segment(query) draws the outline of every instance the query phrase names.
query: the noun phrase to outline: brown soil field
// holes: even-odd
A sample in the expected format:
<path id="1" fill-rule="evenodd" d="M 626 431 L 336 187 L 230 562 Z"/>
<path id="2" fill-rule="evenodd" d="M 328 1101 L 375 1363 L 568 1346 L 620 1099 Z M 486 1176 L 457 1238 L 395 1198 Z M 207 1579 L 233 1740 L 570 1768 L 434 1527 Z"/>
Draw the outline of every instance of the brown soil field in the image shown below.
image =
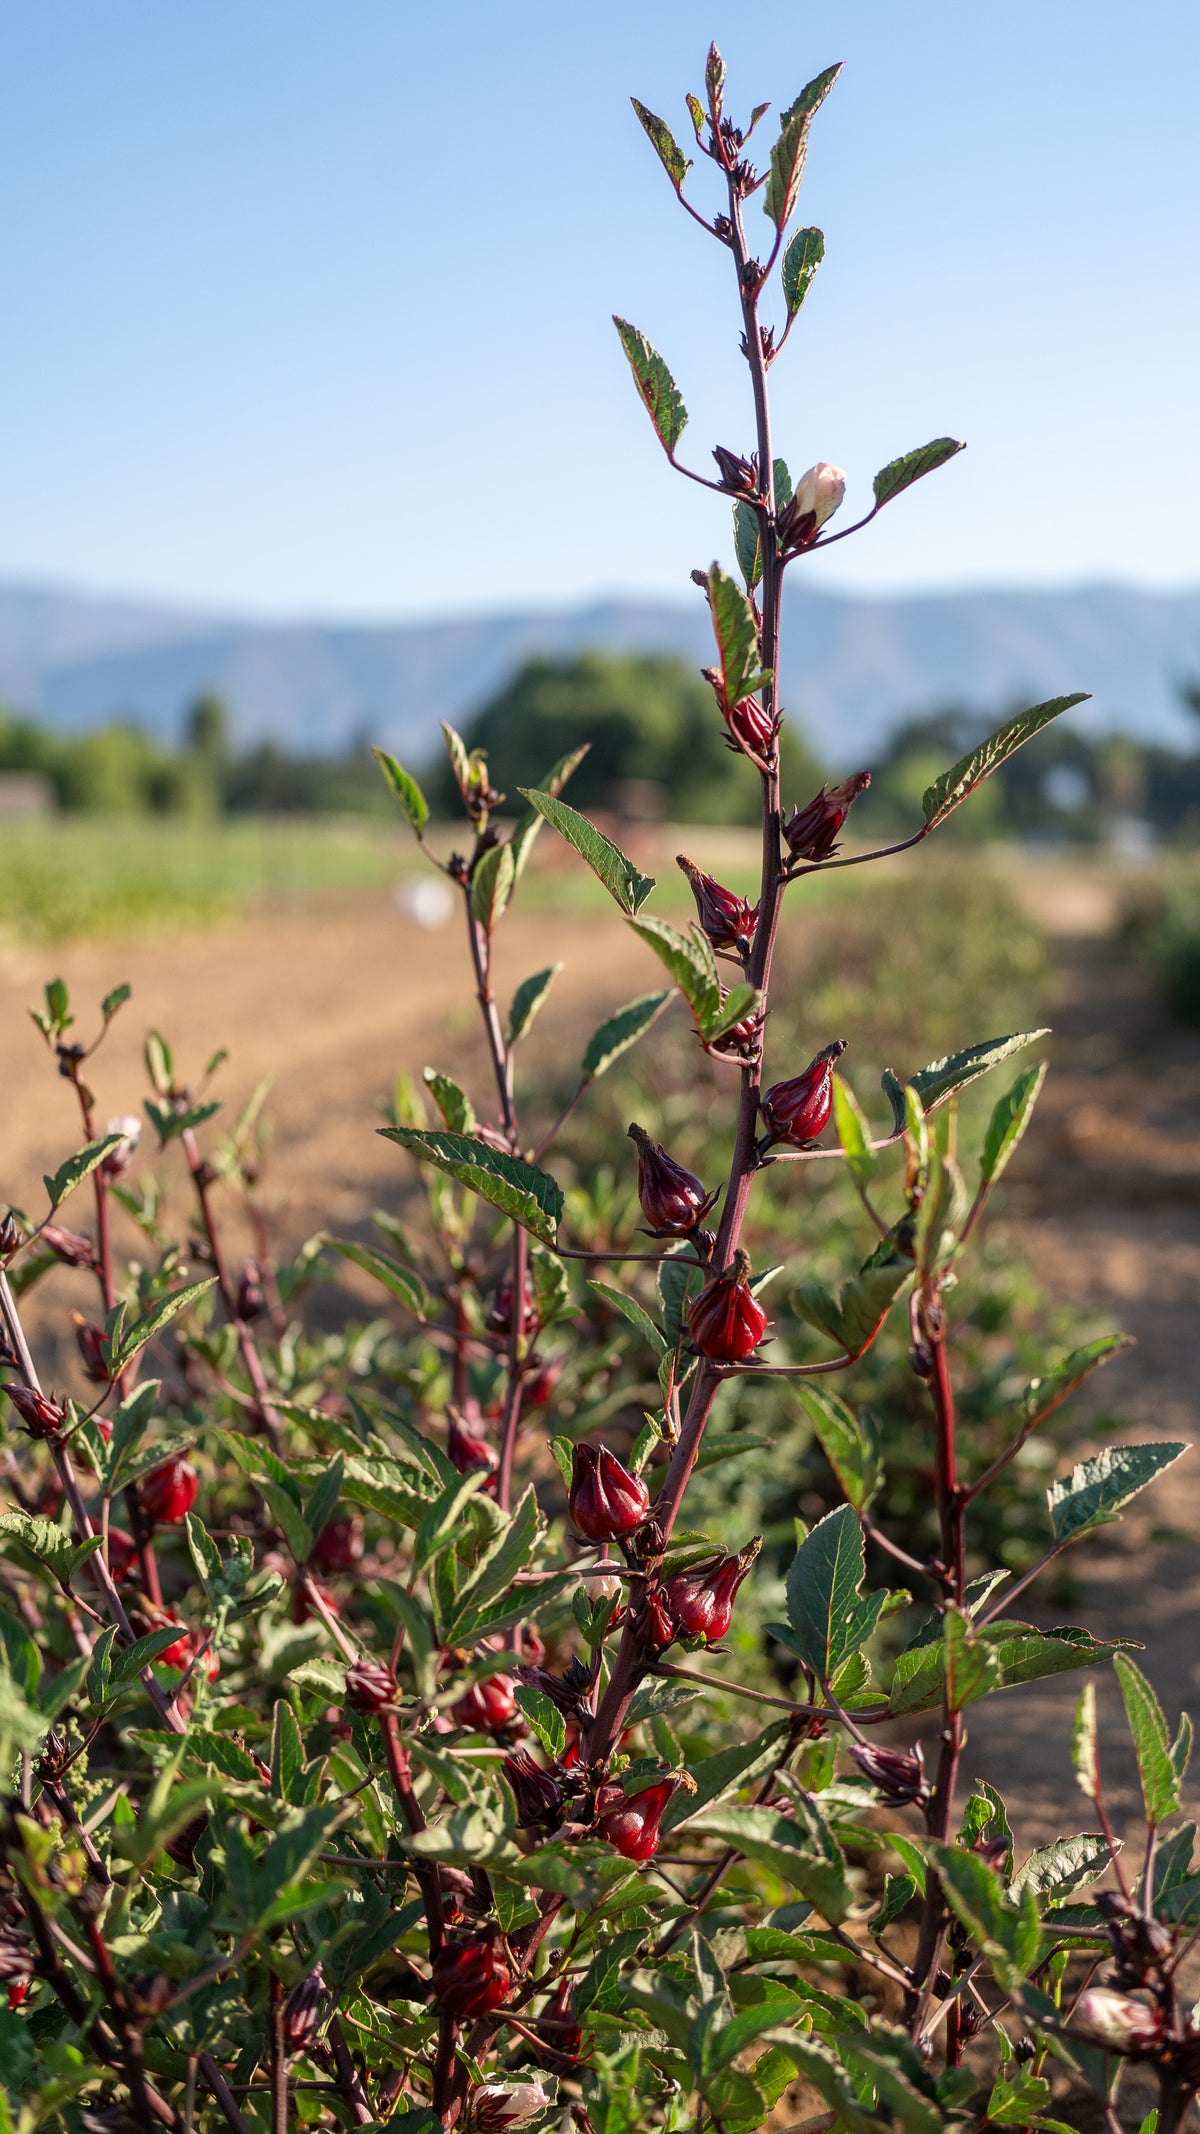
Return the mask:
<path id="1" fill-rule="evenodd" d="M 139 1054 L 147 1025 L 168 1034 L 184 1075 L 199 1071 L 216 1044 L 231 1048 L 220 1080 L 236 1104 L 269 1075 L 275 1131 L 270 1176 L 284 1241 L 293 1244 L 318 1228 L 358 1225 L 372 1206 L 396 1200 L 401 1158 L 372 1131 L 398 1068 L 435 1064 L 460 1073 L 483 1104 L 489 1095 L 472 1060 L 475 1020 L 458 929 L 420 932 L 383 892 L 307 908 L 293 906 L 176 939 L 0 952 L 0 1199 L 35 1206 L 40 1180 L 74 1145 L 71 1103 L 26 1012 L 55 971 L 70 984 L 83 1038 L 92 1035 L 85 1006 L 124 979 L 134 990 L 95 1066 L 99 1117 L 136 1109 L 144 1083 Z M 1055 948 L 1051 1073 L 1033 1128 L 1013 1169 L 1002 1216 L 1048 1291 L 1135 1335 L 1138 1345 L 1094 1381 L 1079 1403 L 1082 1453 L 1089 1409 L 1121 1412 L 1133 1438 L 1195 1440 L 1200 1419 L 1200 1367 L 1195 1358 L 1200 1277 L 1200 1036 L 1171 1028 L 1138 967 L 1109 944 L 1113 894 L 1101 879 L 1036 872 L 1024 887 Z M 1076 1561 L 1085 1594 L 1072 1616 L 1106 1634 L 1145 1641 L 1145 1666 L 1173 1721 L 1200 1685 L 1200 1452 L 1180 1464 Z M 618 917 L 548 910 L 507 920 L 498 961 L 502 998 L 524 974 L 560 958 L 566 966 L 534 1031 L 538 1055 L 570 1065 L 586 1032 L 615 1004 L 656 984 L 658 965 L 630 966 L 630 939 Z M 1076 1677 L 995 1699 L 974 1725 L 965 1770 L 978 1765 L 1008 1796 L 1025 1842 L 1041 1842 L 1088 1819 L 1071 1780 L 1068 1744 Z M 1133 1774 L 1113 1682 L 1101 1683 L 1107 1764 L 1119 1821 L 1134 1809 Z"/>

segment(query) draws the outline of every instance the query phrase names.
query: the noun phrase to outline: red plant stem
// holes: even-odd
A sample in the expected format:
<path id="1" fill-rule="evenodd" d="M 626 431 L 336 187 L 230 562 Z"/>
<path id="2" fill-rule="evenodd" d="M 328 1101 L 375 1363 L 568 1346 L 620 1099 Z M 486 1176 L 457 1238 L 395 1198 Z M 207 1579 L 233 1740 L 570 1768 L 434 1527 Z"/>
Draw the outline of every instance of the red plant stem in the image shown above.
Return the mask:
<path id="1" fill-rule="evenodd" d="M 239 1315 L 237 1307 L 237 1292 L 231 1280 L 211 1202 L 211 1175 L 206 1169 L 193 1131 L 188 1127 L 181 1136 L 186 1160 L 195 1187 L 203 1225 L 226 1314 L 236 1331 L 239 1349 L 254 1396 L 254 1409 L 276 1456 L 283 1455 L 284 1439 L 281 1421 L 271 1402 L 267 1379 L 252 1331 Z"/>
<path id="2" fill-rule="evenodd" d="M 326 2036 L 336 2071 L 339 2088 L 356 2123 L 360 2125 L 374 2125 L 375 2116 L 367 2100 L 362 2080 L 349 2049 L 340 2017 L 335 2013 L 330 2019 Z"/>
<path id="3" fill-rule="evenodd" d="M 288 2134 L 288 2068 L 286 2042 L 284 2034 L 284 1996 L 282 1980 L 272 1971 L 269 1981 L 269 2041 L 271 2104 L 271 2134 Z"/>
<path id="4" fill-rule="evenodd" d="M 378 1715 L 388 1769 L 406 1827 L 412 1835 L 420 1834 L 426 1827 L 426 1819 L 413 1789 L 410 1762 L 402 1741 L 396 1714 L 385 1710 Z M 413 1871 L 425 1907 L 431 1957 L 436 1957 L 444 1945 L 445 1935 L 441 1888 L 436 1864 L 413 1861 Z"/>
<path id="5" fill-rule="evenodd" d="M 197 2062 L 200 2072 L 223 2113 L 232 2134 L 253 2134 L 250 2126 L 241 2111 L 226 2079 L 212 2054 L 207 2051 L 200 2051 Z"/>

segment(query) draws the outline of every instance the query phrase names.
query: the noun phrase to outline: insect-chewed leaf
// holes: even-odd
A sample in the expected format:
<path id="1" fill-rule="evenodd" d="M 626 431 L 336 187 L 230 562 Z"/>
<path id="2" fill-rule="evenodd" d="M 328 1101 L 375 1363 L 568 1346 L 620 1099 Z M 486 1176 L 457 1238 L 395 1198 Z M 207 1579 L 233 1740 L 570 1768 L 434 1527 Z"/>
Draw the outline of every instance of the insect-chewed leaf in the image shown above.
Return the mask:
<path id="1" fill-rule="evenodd" d="M 585 1050 L 581 1064 L 581 1075 L 586 1082 L 596 1079 L 630 1048 L 651 1025 L 671 997 L 668 990 L 643 995 L 619 1010 L 594 1032 Z"/>
<path id="2" fill-rule="evenodd" d="M 663 359 L 638 328 L 614 314 L 614 322 L 641 398 L 660 440 L 668 454 L 673 454 L 687 422 L 687 411 L 675 382 Z"/>
<path id="3" fill-rule="evenodd" d="M 643 875 L 617 846 L 576 810 L 547 793 L 521 788 L 522 795 L 538 813 L 562 834 L 585 861 L 625 912 L 631 915 L 637 913 L 655 885 L 654 879 Z"/>
<path id="4" fill-rule="evenodd" d="M 794 103 L 782 114 L 780 135 L 771 152 L 770 167 L 763 193 L 764 212 L 779 231 L 785 226 L 794 209 L 802 178 L 811 119 L 840 75 L 841 64 L 825 70 L 806 86 Z"/>
<path id="5" fill-rule="evenodd" d="M 562 962 L 557 962 L 534 974 L 519 984 L 514 993 L 509 1013 L 507 1038 L 510 1045 L 517 1043 L 527 1032 L 544 1001 L 553 981 L 563 967 Z"/>
<path id="6" fill-rule="evenodd" d="M 483 1141 L 468 1136 L 395 1127 L 381 1128 L 380 1134 L 413 1152 L 468 1188 L 528 1230 L 543 1243 L 553 1246 L 564 1203 L 561 1188 L 549 1174 L 520 1158 L 496 1150 Z"/>
<path id="7" fill-rule="evenodd" d="M 1109 1446 L 1092 1458 L 1077 1464 L 1068 1476 L 1056 1480 L 1046 1492 L 1055 1537 L 1059 1542 L 1074 1538 L 1116 1518 L 1120 1510 L 1191 1447 L 1184 1442 L 1169 1442 L 1126 1446 Z"/>
<path id="8" fill-rule="evenodd" d="M 797 231 L 790 240 L 784 254 L 781 271 L 782 283 L 786 306 L 790 315 L 797 312 L 805 300 L 816 273 L 824 258 L 824 235 L 818 228 L 805 228 Z"/>
<path id="9" fill-rule="evenodd" d="M 678 193 L 688 169 L 692 167 L 691 159 L 684 156 L 666 123 L 652 112 L 635 97 L 631 97 L 632 107 Z"/>
<path id="10" fill-rule="evenodd" d="M 401 805 L 415 834 L 420 838 L 429 819 L 429 808 L 419 784 L 396 759 L 377 746 L 373 751 L 387 784 Z"/>
<path id="11" fill-rule="evenodd" d="M 1056 718 L 1080 703 L 1090 700 L 1090 692 L 1078 692 L 1042 703 L 1018 715 L 939 777 L 922 797 L 926 833 L 938 826 L 961 804 L 980 783 L 1013 755 L 1022 745 Z"/>
<path id="12" fill-rule="evenodd" d="M 733 578 L 714 562 L 707 575 L 708 594 L 727 707 L 733 709 L 771 678 L 760 669 L 760 649 L 758 631 L 749 599 Z"/>
<path id="13" fill-rule="evenodd" d="M 944 436 L 912 451 L 885 466 L 874 478 L 873 488 L 876 508 L 881 507 L 925 475 L 944 464 L 965 447 L 961 442 Z"/>

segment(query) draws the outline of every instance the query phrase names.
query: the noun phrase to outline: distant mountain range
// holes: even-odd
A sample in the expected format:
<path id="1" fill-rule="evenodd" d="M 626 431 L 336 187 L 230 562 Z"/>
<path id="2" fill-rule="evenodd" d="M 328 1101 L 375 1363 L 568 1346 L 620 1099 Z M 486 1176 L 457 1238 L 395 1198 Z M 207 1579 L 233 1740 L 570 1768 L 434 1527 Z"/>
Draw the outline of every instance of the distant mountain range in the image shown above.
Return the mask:
<path id="1" fill-rule="evenodd" d="M 0 701 L 74 731 L 124 713 L 166 738 L 178 737 L 185 707 L 205 688 L 227 697 L 240 743 L 272 738 L 298 751 L 333 752 L 363 731 L 419 764 L 436 744 L 438 718 L 461 724 L 531 653 L 568 654 L 585 647 L 674 652 L 699 665 L 711 657 L 711 636 L 701 595 L 686 607 L 616 598 L 576 607 L 396 624 L 324 620 L 273 622 L 14 585 L 0 586 Z M 1175 684 L 1200 672 L 1200 590 L 1157 594 L 1109 584 L 1059 591 L 986 590 L 873 598 L 804 590 L 790 585 L 782 694 L 824 759 L 833 767 L 851 766 L 904 715 L 955 702 L 1000 715 L 1012 705 L 1088 688 L 1094 702 L 1075 717 L 1093 732 L 1118 728 L 1149 740 L 1195 745 L 1195 722 L 1181 709 Z"/>

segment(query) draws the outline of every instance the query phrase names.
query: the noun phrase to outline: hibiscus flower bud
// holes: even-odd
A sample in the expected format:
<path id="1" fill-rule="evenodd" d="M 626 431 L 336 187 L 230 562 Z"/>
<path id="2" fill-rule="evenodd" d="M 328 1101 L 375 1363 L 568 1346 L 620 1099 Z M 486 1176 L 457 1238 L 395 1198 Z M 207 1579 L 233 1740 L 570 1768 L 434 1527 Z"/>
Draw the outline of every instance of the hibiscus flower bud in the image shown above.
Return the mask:
<path id="1" fill-rule="evenodd" d="M 799 1148 L 811 1145 L 827 1125 L 832 1108 L 832 1064 L 846 1051 L 846 1042 L 839 1039 L 819 1053 L 799 1076 L 771 1085 L 760 1103 L 770 1142 L 783 1142 Z"/>
<path id="2" fill-rule="evenodd" d="M 75 1337 L 86 1375 L 92 1383 L 108 1385 L 111 1381 L 111 1374 L 104 1359 L 104 1331 L 99 1325 L 88 1321 L 76 1310 L 71 1314 L 75 1330 Z"/>
<path id="3" fill-rule="evenodd" d="M 689 1236 L 715 1204 L 717 1193 L 708 1194 L 700 1180 L 668 1156 L 661 1145 L 656 1145 L 640 1125 L 632 1123 L 627 1130 L 638 1151 L 638 1195 L 649 1235 L 658 1238 Z"/>
<path id="4" fill-rule="evenodd" d="M 678 854 L 675 861 L 687 878 L 695 899 L 699 924 L 715 951 L 733 953 L 744 961 L 752 945 L 757 922 L 757 908 L 722 885 L 683 854 Z"/>
<path id="5" fill-rule="evenodd" d="M 677 1789 L 680 1780 L 671 1776 L 634 1795 L 623 1796 L 618 1788 L 606 1788 L 600 1799 L 603 1803 L 600 1825 L 603 1836 L 623 1858 L 641 1862 L 653 1857 L 659 1845 L 661 1820 L 667 1804 Z M 610 1804 L 606 1798 L 610 1793 L 613 1797 Z"/>
<path id="6" fill-rule="evenodd" d="M 391 1667 L 368 1658 L 361 1658 L 347 1667 L 345 1679 L 345 1702 L 350 1709 L 365 1715 L 372 1715 L 396 1703 L 398 1692 L 397 1679 Z"/>
<path id="7" fill-rule="evenodd" d="M 59 1437 L 66 1418 L 65 1408 L 57 1401 L 27 1386 L 9 1382 L 4 1385 L 3 1390 L 21 1418 L 28 1435 L 36 1439 L 53 1440 Z"/>
<path id="8" fill-rule="evenodd" d="M 310 1973 L 295 1986 L 285 2001 L 283 2013 L 284 2042 L 290 2053 L 305 2051 L 313 2042 L 319 2029 L 326 1992 L 326 1987 L 321 1965 L 317 1964 Z"/>
<path id="9" fill-rule="evenodd" d="M 526 1750 L 518 1749 L 504 1758 L 502 1767 L 514 1794 L 518 1827 L 524 1828 L 554 1824 L 559 1820 L 564 1800 L 563 1789 L 551 1769 L 544 1769 L 538 1766 Z"/>
<path id="10" fill-rule="evenodd" d="M 538 2031 L 549 2048 L 561 2057 L 568 2059 L 577 2059 L 582 2042 L 582 2030 L 574 2009 L 572 1980 L 562 1977 L 544 2007 L 538 2022 Z"/>
<path id="11" fill-rule="evenodd" d="M 517 1714 L 513 1677 L 499 1673 L 471 1686 L 452 1706 L 452 1715 L 459 1725 L 474 1732 L 499 1730 L 511 1724 Z"/>
<path id="12" fill-rule="evenodd" d="M 724 1554 L 683 1572 L 665 1582 L 665 1596 L 681 1635 L 704 1638 L 707 1644 L 716 1643 L 728 1633 L 732 1617 L 734 1598 L 759 1552 L 761 1540 L 757 1539 L 737 1555 Z"/>
<path id="13" fill-rule="evenodd" d="M 363 1529 L 361 1520 L 353 1516 L 343 1516 L 329 1522 L 317 1536 L 310 1559 L 310 1564 L 328 1575 L 349 1572 L 360 1562 L 363 1552 Z"/>
<path id="14" fill-rule="evenodd" d="M 140 1486 L 141 1506 L 148 1519 L 158 1525 L 171 1525 L 181 1523 L 194 1504 L 198 1488 L 198 1473 L 187 1459 L 176 1456 L 144 1477 Z"/>
<path id="15" fill-rule="evenodd" d="M 724 447 L 719 446 L 713 449 L 712 455 L 719 469 L 722 485 L 731 495 L 752 497 L 758 494 L 759 465 L 757 452 L 745 458 Z"/>
<path id="16" fill-rule="evenodd" d="M 1070 2028 L 1107 2051 L 1137 2058 L 1153 2054 L 1161 2040 L 1162 2018 L 1160 2012 L 1128 1995 L 1103 1987 L 1087 1989 L 1080 1995 L 1073 2012 Z"/>
<path id="17" fill-rule="evenodd" d="M 591 1687 L 591 1673 L 585 1663 L 575 1658 L 570 1663 L 561 1677 L 536 1664 L 524 1665 L 517 1672 L 521 1683 L 534 1688 L 547 1697 L 567 1719 L 577 1717 L 583 1701 Z"/>
<path id="18" fill-rule="evenodd" d="M 25 1232 L 11 1208 L 0 1220 L 0 1265 L 4 1265 L 25 1242 Z"/>
<path id="19" fill-rule="evenodd" d="M 88 1237 L 56 1226 L 46 1225 L 41 1232 L 42 1242 L 62 1264 L 90 1270 L 96 1268 L 92 1244 Z"/>
<path id="20" fill-rule="evenodd" d="M 108 1119 L 106 1127 L 106 1135 L 117 1133 L 122 1137 L 119 1143 L 105 1158 L 101 1167 L 105 1175 L 110 1178 L 120 1176 L 130 1166 L 140 1141 L 142 1130 L 142 1120 L 136 1115 L 122 1115 Z"/>
<path id="21" fill-rule="evenodd" d="M 749 1288 L 751 1264 L 748 1254 L 739 1248 L 730 1267 L 707 1284 L 689 1308 L 688 1321 L 692 1343 L 700 1355 L 720 1363 L 736 1363 L 746 1360 L 764 1338 L 768 1319 Z"/>
<path id="22" fill-rule="evenodd" d="M 568 1502 L 570 1520 L 577 1533 L 592 1542 L 606 1542 L 624 1539 L 642 1525 L 649 1511 L 649 1493 L 643 1481 L 629 1472 L 607 1448 L 580 1444 L 573 1447 L 571 1481 Z"/>
<path id="23" fill-rule="evenodd" d="M 777 514 L 777 530 L 781 549 L 785 555 L 796 553 L 812 545 L 822 526 L 840 507 L 845 493 L 845 475 L 841 469 L 827 462 L 820 462 L 809 469 L 799 480 L 792 498 Z"/>
<path id="24" fill-rule="evenodd" d="M 497 1286 L 487 1320 L 488 1329 L 494 1333 L 506 1335 L 511 1331 L 513 1313 L 513 1284 L 510 1276 L 504 1276 Z M 536 1333 L 540 1323 L 535 1285 L 528 1273 L 525 1278 L 524 1293 L 525 1300 L 520 1332 L 524 1338 L 531 1338 Z"/>
<path id="25" fill-rule="evenodd" d="M 871 774 L 864 769 L 832 788 L 823 786 L 815 797 L 802 809 L 794 809 L 791 819 L 783 825 L 783 835 L 793 861 L 822 862 L 839 850 L 836 840 L 853 803 L 871 784 Z"/>
<path id="26" fill-rule="evenodd" d="M 476 1471 L 493 1470 L 498 1466 L 498 1453 L 485 1439 L 468 1428 L 463 1413 L 450 1404 L 447 1408 L 448 1433 L 446 1454 L 460 1475 Z"/>
<path id="27" fill-rule="evenodd" d="M 888 1804 L 896 1806 L 923 1801 L 927 1796 L 923 1754 L 919 1743 L 910 1754 L 884 1747 L 862 1743 L 852 1743 L 849 1754 L 861 1773 L 878 1788 Z"/>
<path id="28" fill-rule="evenodd" d="M 746 754 L 756 761 L 769 762 L 774 756 L 777 734 L 777 723 L 754 696 L 745 698 L 739 705 L 728 707 L 721 701 L 722 714 L 728 729 L 728 744 L 734 751 Z"/>
<path id="29" fill-rule="evenodd" d="M 447 2012 L 459 2017 L 473 2019 L 485 2016 L 504 2003 L 511 1989 L 512 1980 L 510 1968 L 502 1947 L 493 1939 L 469 1939 L 456 1935 L 449 1937 L 432 1965 L 432 1981 L 435 2000 Z"/>
<path id="30" fill-rule="evenodd" d="M 471 2118 L 469 2123 L 475 2134 L 506 2134 L 507 2129 L 528 2127 L 550 2107 L 552 2100 L 540 2082 L 528 2082 L 506 2087 L 498 2084 L 484 2084 L 473 2092 L 470 2101 Z"/>
<path id="31" fill-rule="evenodd" d="M 675 1619 L 660 1585 L 646 1583 L 635 1612 L 633 1627 L 639 1642 L 648 1652 L 661 1653 L 673 1642 L 678 1633 Z"/>
<path id="32" fill-rule="evenodd" d="M 236 1301 L 236 1316 L 241 1322 L 249 1323 L 260 1317 L 265 1309 L 265 1301 L 260 1272 L 257 1262 L 250 1258 L 245 1264 L 240 1280 Z"/>

